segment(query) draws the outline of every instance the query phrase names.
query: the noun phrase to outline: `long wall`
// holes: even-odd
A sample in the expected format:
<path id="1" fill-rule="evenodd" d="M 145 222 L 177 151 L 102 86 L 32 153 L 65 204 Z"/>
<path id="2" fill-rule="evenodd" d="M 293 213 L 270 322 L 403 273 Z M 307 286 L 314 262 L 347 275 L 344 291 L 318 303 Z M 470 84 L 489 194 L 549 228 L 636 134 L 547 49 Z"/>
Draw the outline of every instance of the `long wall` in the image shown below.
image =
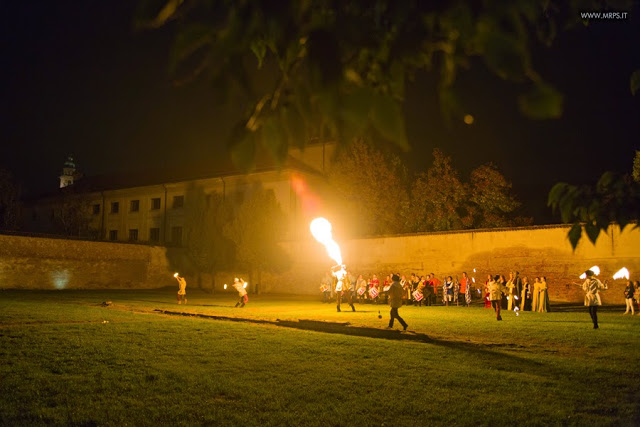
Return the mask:
<path id="1" fill-rule="evenodd" d="M 584 236 L 574 252 L 567 238 L 568 226 L 539 226 L 507 229 L 436 233 L 363 239 L 341 242 L 343 261 L 355 275 L 362 274 L 366 276 L 373 273 L 385 276 L 391 271 L 409 275 L 413 272 L 420 274 L 434 273 L 441 278 L 447 275 L 460 276 L 464 270 L 478 282 L 484 283 L 488 274 L 507 274 L 512 270 L 516 270 L 533 281 L 534 276 L 546 276 L 550 289 L 550 300 L 582 302 L 583 296 L 579 275 L 594 264 L 602 269 L 600 279 L 609 279 L 610 289 L 606 294 L 605 300 L 612 303 L 624 303 L 624 280 L 612 281 L 612 275 L 623 266 L 631 271 L 632 279 L 640 280 L 640 229 L 632 230 L 630 225 L 621 233 L 617 226 L 610 227 L 607 234 L 601 235 L 595 246 Z M 285 246 L 294 260 L 294 267 L 284 275 L 269 277 L 265 283 L 266 289 L 273 292 L 318 293 L 320 279 L 326 270 L 333 264 L 320 244 L 310 239 L 303 242 L 289 242 Z"/>
<path id="2" fill-rule="evenodd" d="M 605 303 L 623 303 L 624 280 L 612 280 L 612 274 L 624 266 L 631 271 L 632 279 L 640 280 L 640 230 L 629 227 L 622 232 L 614 226 L 592 246 L 585 235 L 574 252 L 566 237 L 568 226 L 542 226 L 507 229 L 436 233 L 351 240 L 340 243 L 345 263 L 353 274 L 369 275 L 373 273 L 385 276 L 391 272 L 427 274 L 433 272 L 439 277 L 460 275 L 464 270 L 482 284 L 488 274 L 505 274 L 517 269 L 524 277 L 547 276 L 551 301 L 582 301 L 581 280 L 577 277 L 586 269 L 598 264 L 602 271 L 600 278 L 609 280 L 610 288 L 605 294 Z M 0 235 L 0 288 L 55 289 L 67 288 L 86 289 L 100 289 L 155 288 L 175 284 L 171 275 L 174 268 L 169 259 L 179 260 L 181 256 L 169 252 L 177 249 L 132 244 Z M 319 294 L 319 280 L 333 263 L 319 243 L 310 238 L 282 244 L 291 256 L 292 266 L 287 272 L 276 275 L 263 273 L 259 289 L 266 293 Z M 229 272 L 216 277 L 216 290 L 221 290 L 222 285 L 243 272 Z M 188 282 L 194 286 L 197 281 L 187 276 Z"/>
<path id="3" fill-rule="evenodd" d="M 167 255 L 168 248 L 142 245 L 104 242 L 97 242 L 49 238 L 0 235 L 0 289 L 132 289 L 155 288 L 174 284 Z"/>

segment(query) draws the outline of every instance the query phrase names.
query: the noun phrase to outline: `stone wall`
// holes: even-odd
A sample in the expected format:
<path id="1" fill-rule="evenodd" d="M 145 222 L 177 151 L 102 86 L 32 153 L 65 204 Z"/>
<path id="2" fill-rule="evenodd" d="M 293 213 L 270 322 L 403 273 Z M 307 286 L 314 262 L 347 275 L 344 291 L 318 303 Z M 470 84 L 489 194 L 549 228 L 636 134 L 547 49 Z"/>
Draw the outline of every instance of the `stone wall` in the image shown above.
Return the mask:
<path id="1" fill-rule="evenodd" d="M 8 235 L 0 235 L 0 289 L 130 289 L 155 288 L 175 284 L 170 266 L 167 260 L 167 248 L 151 246 L 119 243 L 100 242 Z"/>
<path id="2" fill-rule="evenodd" d="M 464 271 L 483 284 L 488 274 L 508 274 L 513 268 L 529 278 L 532 283 L 535 276 L 545 276 L 549 285 L 549 294 L 552 301 L 578 302 L 583 300 L 579 275 L 594 264 L 602 269 L 600 278 L 609 280 L 610 290 L 606 292 L 605 300 L 610 303 L 624 303 L 623 291 L 625 282 L 621 280 L 612 281 L 612 275 L 623 266 L 631 271 L 632 279 L 640 280 L 640 230 L 628 227 L 621 233 L 617 226 L 610 227 L 607 234 L 600 237 L 596 245 L 591 244 L 585 235 L 574 252 L 567 239 L 568 226 L 539 226 L 519 228 L 419 234 L 410 236 L 397 236 L 363 239 L 340 242 L 344 262 L 355 275 L 362 274 L 366 277 L 372 273 L 385 276 L 391 272 L 427 274 L 432 272 L 441 278 L 447 275 L 458 276 Z M 294 267 L 284 275 L 263 277 L 265 284 L 261 287 L 267 291 L 313 294 L 319 293 L 319 283 L 323 274 L 333 263 L 328 257 L 322 246 L 313 239 L 300 242 L 289 242 L 284 245 L 294 260 Z"/>
<path id="3" fill-rule="evenodd" d="M 460 276 L 464 270 L 482 284 L 488 274 L 506 274 L 513 268 L 532 280 L 536 276 L 547 276 L 551 301 L 582 302 L 581 280 L 577 277 L 586 269 L 597 264 L 602 269 L 601 280 L 608 279 L 611 287 L 605 294 L 605 303 L 624 304 L 623 289 L 625 284 L 623 280 L 612 281 L 612 274 L 623 266 L 631 271 L 632 279 L 640 279 L 640 230 L 629 227 L 623 232 L 613 225 L 593 246 L 585 236 L 574 252 L 566 237 L 568 226 L 541 226 L 519 228 L 436 233 L 361 239 L 340 242 L 345 263 L 354 275 L 378 273 L 382 279 L 391 272 L 426 274 L 432 272 L 441 278 L 447 275 Z M 0 288 L 51 289 L 105 289 L 155 288 L 175 285 L 172 274 L 176 264 L 185 265 L 184 256 L 175 249 L 133 244 L 0 235 Z M 318 295 L 320 279 L 332 264 L 323 247 L 311 238 L 282 244 L 291 256 L 292 266 L 287 272 L 278 275 L 263 273 L 260 288 L 261 292 Z M 248 277 L 247 273 L 235 271 L 215 275 L 215 291 L 221 291 L 224 283 L 231 283 L 234 276 Z M 195 287 L 199 280 L 186 274 L 189 286 Z M 201 278 L 201 286 L 211 287 L 211 278 Z"/>

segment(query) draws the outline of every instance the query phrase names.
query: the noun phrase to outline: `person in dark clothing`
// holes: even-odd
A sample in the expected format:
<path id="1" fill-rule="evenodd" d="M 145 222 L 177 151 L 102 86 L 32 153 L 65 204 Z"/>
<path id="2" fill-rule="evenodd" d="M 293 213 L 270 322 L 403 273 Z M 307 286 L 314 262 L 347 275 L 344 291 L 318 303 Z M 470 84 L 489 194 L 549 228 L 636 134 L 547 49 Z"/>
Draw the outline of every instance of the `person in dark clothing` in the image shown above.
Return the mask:
<path id="1" fill-rule="evenodd" d="M 402 305 L 402 298 L 403 290 L 400 284 L 400 278 L 396 273 L 392 277 L 392 283 L 389 290 L 389 304 L 391 307 L 389 324 L 388 328 L 393 328 L 394 320 L 397 319 L 403 327 L 403 331 L 406 331 L 408 326 L 406 322 L 399 315 L 398 310 Z"/>

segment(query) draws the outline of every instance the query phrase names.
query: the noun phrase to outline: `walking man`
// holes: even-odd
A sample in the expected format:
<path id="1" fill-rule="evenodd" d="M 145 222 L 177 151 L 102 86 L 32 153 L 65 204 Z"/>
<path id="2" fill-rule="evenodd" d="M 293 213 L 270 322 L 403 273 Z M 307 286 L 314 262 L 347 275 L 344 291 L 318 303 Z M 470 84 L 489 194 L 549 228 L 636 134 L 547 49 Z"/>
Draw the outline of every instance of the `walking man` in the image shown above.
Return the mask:
<path id="1" fill-rule="evenodd" d="M 400 317 L 398 313 L 398 309 L 402 306 L 402 302 L 403 290 L 400 284 L 400 278 L 397 274 L 393 274 L 392 279 L 392 283 L 389 289 L 389 303 L 391 307 L 390 314 L 390 319 L 388 328 L 392 329 L 394 324 L 394 320 L 397 319 L 403 327 L 403 331 L 406 331 L 408 326 L 406 322 Z"/>

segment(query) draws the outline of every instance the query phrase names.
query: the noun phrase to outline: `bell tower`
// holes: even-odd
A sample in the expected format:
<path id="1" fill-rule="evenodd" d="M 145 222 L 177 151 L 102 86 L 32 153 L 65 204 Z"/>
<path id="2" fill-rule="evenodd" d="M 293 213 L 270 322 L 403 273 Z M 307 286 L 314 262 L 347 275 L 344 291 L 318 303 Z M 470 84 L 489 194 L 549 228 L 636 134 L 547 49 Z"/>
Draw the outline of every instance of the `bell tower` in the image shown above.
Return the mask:
<path id="1" fill-rule="evenodd" d="M 60 189 L 71 185 L 74 183 L 74 179 L 76 175 L 76 166 L 73 159 L 73 156 L 69 155 L 66 160 L 63 167 L 62 174 L 59 178 L 60 178 Z"/>

